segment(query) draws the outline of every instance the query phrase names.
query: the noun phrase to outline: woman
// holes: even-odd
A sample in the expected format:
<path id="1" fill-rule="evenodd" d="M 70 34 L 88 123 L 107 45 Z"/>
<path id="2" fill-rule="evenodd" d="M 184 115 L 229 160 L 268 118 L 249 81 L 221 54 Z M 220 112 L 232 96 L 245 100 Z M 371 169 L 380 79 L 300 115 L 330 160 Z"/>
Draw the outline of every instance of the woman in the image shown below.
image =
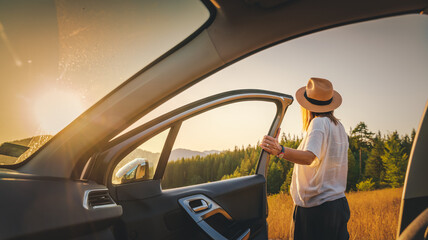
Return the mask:
<path id="1" fill-rule="evenodd" d="M 330 81 L 320 78 L 311 78 L 306 87 L 302 87 L 296 93 L 296 98 L 302 109 L 304 136 L 302 141 L 297 150 L 281 146 L 278 141 L 278 137 L 265 136 L 261 144 L 262 148 L 271 154 L 276 155 L 289 161 L 295 163 L 290 189 L 290 193 L 295 204 L 291 229 L 291 235 L 293 239 L 326 239 L 330 240 L 339 239 L 349 239 L 347 225 L 350 215 L 349 207 L 344 193 L 346 186 L 348 163 L 347 153 L 349 145 L 347 135 L 343 126 L 333 114 L 334 109 L 340 106 L 342 101 L 341 95 L 334 90 Z"/>

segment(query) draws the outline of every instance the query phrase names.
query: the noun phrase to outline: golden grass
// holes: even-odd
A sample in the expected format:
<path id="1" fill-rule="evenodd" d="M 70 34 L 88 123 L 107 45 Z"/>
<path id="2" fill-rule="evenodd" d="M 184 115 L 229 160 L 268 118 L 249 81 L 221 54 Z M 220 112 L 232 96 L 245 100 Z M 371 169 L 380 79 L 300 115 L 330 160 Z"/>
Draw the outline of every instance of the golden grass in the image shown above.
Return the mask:
<path id="1" fill-rule="evenodd" d="M 398 218 L 402 188 L 397 189 L 387 189 L 364 192 L 354 192 L 346 194 L 350 207 L 351 213 L 351 217 L 348 223 L 348 230 L 350 234 L 350 239 L 379 240 L 388 240 L 395 239 L 398 225 Z M 291 197 L 285 194 L 276 194 L 268 197 L 269 211 L 268 223 L 269 229 L 269 239 L 288 239 L 289 235 L 289 230 L 292 213 L 293 203 Z"/>

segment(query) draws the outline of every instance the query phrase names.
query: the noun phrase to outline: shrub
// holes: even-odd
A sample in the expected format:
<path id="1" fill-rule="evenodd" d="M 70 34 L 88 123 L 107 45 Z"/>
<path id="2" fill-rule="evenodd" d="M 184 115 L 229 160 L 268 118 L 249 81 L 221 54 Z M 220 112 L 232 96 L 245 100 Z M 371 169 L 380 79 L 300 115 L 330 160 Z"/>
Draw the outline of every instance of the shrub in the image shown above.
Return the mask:
<path id="1" fill-rule="evenodd" d="M 359 192 L 360 191 L 369 191 L 374 189 L 374 187 L 375 183 L 373 181 L 372 183 L 372 178 L 370 178 L 363 181 L 362 181 L 356 185 L 356 186 Z"/>

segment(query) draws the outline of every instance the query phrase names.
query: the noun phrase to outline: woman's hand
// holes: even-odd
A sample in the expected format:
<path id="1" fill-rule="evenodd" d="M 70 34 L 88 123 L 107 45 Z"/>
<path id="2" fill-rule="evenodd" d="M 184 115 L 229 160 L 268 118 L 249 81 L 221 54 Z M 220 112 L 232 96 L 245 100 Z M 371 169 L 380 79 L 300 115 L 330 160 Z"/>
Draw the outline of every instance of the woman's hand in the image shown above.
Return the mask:
<path id="1" fill-rule="evenodd" d="M 316 159 L 316 155 L 309 151 L 298 150 L 285 147 L 285 152 L 283 158 L 289 161 L 297 164 L 306 165 L 310 165 Z M 260 145 L 260 147 L 269 153 L 276 156 L 280 153 L 281 153 L 282 148 L 278 141 L 279 131 L 278 129 L 278 133 L 276 137 L 274 138 L 270 136 L 264 136 L 264 137 Z"/>
<path id="2" fill-rule="evenodd" d="M 260 143 L 260 147 L 269 153 L 276 156 L 277 155 L 280 153 L 281 153 L 282 148 L 278 141 L 278 138 L 279 134 L 277 134 L 276 138 L 266 135 L 263 139 L 261 145 Z"/>

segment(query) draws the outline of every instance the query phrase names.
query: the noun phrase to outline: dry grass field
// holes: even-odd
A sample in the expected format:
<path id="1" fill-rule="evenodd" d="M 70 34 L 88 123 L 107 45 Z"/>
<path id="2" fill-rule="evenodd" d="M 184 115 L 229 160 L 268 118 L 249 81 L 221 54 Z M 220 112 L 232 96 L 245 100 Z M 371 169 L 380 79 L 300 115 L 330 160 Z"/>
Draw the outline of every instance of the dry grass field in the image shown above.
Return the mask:
<path id="1" fill-rule="evenodd" d="M 398 218 L 402 188 L 397 189 L 387 189 L 364 192 L 354 192 L 346 194 L 350 207 L 351 213 L 351 217 L 348 223 L 348 230 L 350 234 L 350 239 L 377 240 L 388 240 L 395 239 L 398 223 Z M 269 211 L 268 223 L 269 225 L 269 239 L 288 239 L 290 223 L 292 212 L 293 203 L 291 197 L 285 194 L 276 194 L 268 197 Z"/>

